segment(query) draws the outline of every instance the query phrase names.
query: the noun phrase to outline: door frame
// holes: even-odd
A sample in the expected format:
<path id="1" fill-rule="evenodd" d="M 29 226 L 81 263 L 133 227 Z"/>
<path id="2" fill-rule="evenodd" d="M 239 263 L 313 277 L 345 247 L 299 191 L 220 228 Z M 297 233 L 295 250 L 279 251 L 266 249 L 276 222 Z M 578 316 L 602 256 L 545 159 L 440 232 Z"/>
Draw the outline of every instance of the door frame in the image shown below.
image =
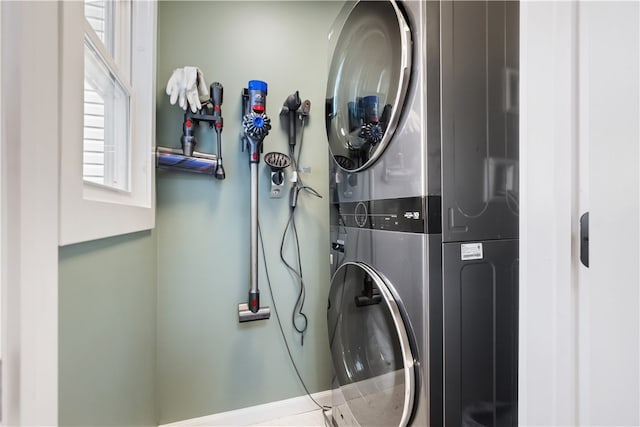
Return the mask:
<path id="1" fill-rule="evenodd" d="M 588 99 L 594 88 L 603 93 L 602 80 L 589 78 L 590 67 L 584 58 L 596 54 L 602 64 L 613 68 L 626 66 L 602 57 L 603 46 L 595 47 L 585 37 L 585 31 L 599 41 L 620 42 L 599 23 L 604 17 L 587 9 L 592 4 L 577 2 L 522 2 L 521 6 L 520 121 L 521 163 L 521 263 L 520 278 L 519 425 L 583 425 L 600 424 L 607 415 L 598 409 L 613 407 L 611 401 L 603 403 L 593 392 L 611 389 L 607 384 L 590 384 L 591 378 L 606 377 L 624 378 L 623 366 L 616 366 L 612 373 L 600 360 L 594 364 L 589 346 L 600 344 L 612 355 L 620 346 L 613 347 L 590 341 L 607 335 L 603 320 L 613 316 L 620 326 L 624 318 L 611 310 L 620 310 L 620 304 L 603 304 L 591 311 L 590 287 L 587 270 L 579 262 L 579 217 L 589 206 L 589 189 L 585 187 L 590 166 L 589 137 L 602 138 L 601 134 L 594 135 L 590 120 L 598 119 L 596 130 L 602 133 L 603 124 L 611 122 L 605 114 L 586 115 L 596 103 L 610 105 L 620 100 L 614 108 L 624 108 L 623 97 L 615 98 L 621 87 L 611 88 L 610 98 Z M 625 416 L 630 417 L 633 410 L 627 401 Z M 587 27 L 594 16 L 599 25 Z M 626 418 L 623 423 L 637 423 L 634 419 Z M 613 59 L 620 61 L 621 55 L 619 51 Z M 609 16 L 608 24 L 617 18 Z"/>
<path id="2" fill-rule="evenodd" d="M 58 350 L 58 158 L 59 154 L 58 103 L 58 19 L 59 5 L 54 3 L 1 2 L 2 82 L 0 175 L 2 218 L 0 241 L 2 292 L 2 342 L 4 368 L 2 402 L 4 424 L 15 424 L 57 425 Z M 519 423 L 525 425 L 576 425 L 575 396 L 576 370 L 571 367 L 576 355 L 575 330 L 575 275 L 572 255 L 575 251 L 576 238 L 573 228 L 577 215 L 577 201 L 570 197 L 577 184 L 576 159 L 577 130 L 570 120 L 576 116 L 576 89 L 571 79 L 576 70 L 576 3 L 537 3 L 523 2 L 521 6 L 521 77 L 520 98 L 521 184 L 522 192 L 521 225 Z M 550 168 L 553 179 L 560 178 L 567 185 L 544 187 L 550 178 L 540 180 Z M 556 73 L 543 72 L 550 53 L 555 59 Z M 551 108 L 539 100 L 545 97 L 554 101 Z M 546 161 L 550 152 L 555 160 L 550 166 Z M 42 63 L 47 64 L 47 74 L 39 71 Z M 26 29 L 39 27 L 38 36 Z M 22 53 L 38 51 L 39 56 Z M 50 96 L 41 98 L 41 89 Z"/>
<path id="3" fill-rule="evenodd" d="M 520 177 L 521 194 L 520 245 L 519 425 L 577 425 L 579 421 L 577 410 L 578 384 L 577 350 L 578 346 L 578 223 L 579 219 L 578 80 L 578 2 L 522 2 L 520 20 Z"/>
<path id="4" fill-rule="evenodd" d="M 1 82 L 0 128 L 1 132 L 0 176 L 1 234 L 2 341 L 3 358 L 2 393 L 2 416 L 4 425 L 58 425 L 58 292 L 59 144 L 58 18 L 59 2 L 0 2 Z"/>
<path id="5" fill-rule="evenodd" d="M 2 346 L 3 358 L 2 395 L 3 423 L 13 425 L 58 425 L 58 199 L 59 189 L 58 20 L 58 2 L 0 2 L 1 100 L 0 202 L 1 206 L 0 247 L 0 274 L 2 290 Z M 577 2 L 522 2 L 521 7 L 521 59 L 520 66 L 521 220 L 519 425 L 577 425 L 577 315 L 576 311 L 578 190 L 577 113 Z M 39 28 L 37 36 L 30 28 Z"/>

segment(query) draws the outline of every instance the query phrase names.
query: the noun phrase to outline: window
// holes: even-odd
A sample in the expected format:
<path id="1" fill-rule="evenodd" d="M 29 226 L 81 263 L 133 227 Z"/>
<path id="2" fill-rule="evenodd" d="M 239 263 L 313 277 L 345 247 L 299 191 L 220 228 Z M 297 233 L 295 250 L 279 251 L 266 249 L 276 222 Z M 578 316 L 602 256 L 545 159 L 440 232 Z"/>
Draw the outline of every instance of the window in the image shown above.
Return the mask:
<path id="1" fill-rule="evenodd" d="M 64 245 L 153 228 L 155 215 L 154 201 L 155 75 L 156 2 L 151 1 L 85 0 L 84 2 L 62 2 L 61 27 L 62 31 L 61 116 L 60 244 Z"/>
<path id="2" fill-rule="evenodd" d="M 130 191 L 129 173 L 130 169 L 130 106 L 132 90 L 129 85 L 131 74 L 130 70 L 131 40 L 131 1 L 85 0 L 84 9 L 85 20 L 84 101 L 83 164 L 83 179 L 87 182 L 107 186 L 117 190 Z"/>

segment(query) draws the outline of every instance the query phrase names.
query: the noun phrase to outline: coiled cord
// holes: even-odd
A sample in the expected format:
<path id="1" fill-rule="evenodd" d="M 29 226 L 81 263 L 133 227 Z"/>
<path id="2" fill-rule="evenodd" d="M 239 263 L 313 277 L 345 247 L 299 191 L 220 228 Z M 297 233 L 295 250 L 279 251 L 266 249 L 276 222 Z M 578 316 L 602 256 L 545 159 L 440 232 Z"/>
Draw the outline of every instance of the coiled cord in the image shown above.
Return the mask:
<path id="1" fill-rule="evenodd" d="M 289 155 L 291 159 L 293 169 L 296 174 L 296 179 L 291 188 L 292 193 L 289 217 L 282 236 L 280 248 L 280 256 L 281 260 L 285 266 L 293 275 L 299 284 L 299 290 L 298 297 L 294 306 L 291 320 L 294 328 L 300 335 L 301 345 L 304 345 L 304 335 L 308 327 L 308 318 L 303 310 L 306 296 L 306 292 L 302 268 L 299 238 L 295 221 L 295 210 L 299 193 L 305 191 L 317 197 L 323 198 L 316 190 L 309 186 L 304 185 L 301 177 L 297 174 L 299 162 L 302 150 L 302 145 L 304 133 L 304 116 L 300 115 L 301 124 L 299 148 L 297 158 L 295 155 L 295 145 L 289 145 Z M 290 230 L 293 235 L 294 249 L 296 258 L 297 268 L 290 262 L 286 260 L 284 252 L 285 242 Z"/>
<path id="2" fill-rule="evenodd" d="M 295 371 L 296 375 L 307 395 L 311 400 L 323 413 L 323 421 L 326 426 L 326 418 L 324 415 L 326 411 L 331 409 L 331 406 L 322 405 L 312 396 L 305 383 L 294 359 L 288 342 L 286 338 L 277 307 L 276 301 L 274 296 L 267 265 L 265 249 L 260 224 L 258 220 L 258 230 L 264 268 L 270 296 L 280 333 L 290 361 Z"/>

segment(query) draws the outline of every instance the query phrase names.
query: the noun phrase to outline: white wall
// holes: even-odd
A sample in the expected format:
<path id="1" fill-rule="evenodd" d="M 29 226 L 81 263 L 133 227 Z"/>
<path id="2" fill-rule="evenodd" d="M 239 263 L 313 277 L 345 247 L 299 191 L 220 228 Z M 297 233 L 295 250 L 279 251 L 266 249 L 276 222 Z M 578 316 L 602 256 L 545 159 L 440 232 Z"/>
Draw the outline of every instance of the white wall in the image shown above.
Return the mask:
<path id="1" fill-rule="evenodd" d="M 2 199 L 1 203 L 2 229 L 2 279 L 4 323 L 10 326 L 2 338 L 4 351 L 2 387 L 3 419 L 5 425 L 57 425 L 57 316 L 58 210 L 58 26 L 57 22 L 58 6 L 55 2 L 2 2 L 2 99 Z"/>

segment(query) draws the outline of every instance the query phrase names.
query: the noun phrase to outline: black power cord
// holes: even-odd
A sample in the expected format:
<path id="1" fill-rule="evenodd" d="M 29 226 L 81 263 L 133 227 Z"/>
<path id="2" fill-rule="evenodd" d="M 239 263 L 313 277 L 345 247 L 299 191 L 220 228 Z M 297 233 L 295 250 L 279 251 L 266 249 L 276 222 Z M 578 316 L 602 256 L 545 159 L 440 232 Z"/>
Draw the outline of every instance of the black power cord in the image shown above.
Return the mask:
<path id="1" fill-rule="evenodd" d="M 304 345 L 304 335 L 308 326 L 308 319 L 303 310 L 306 294 L 302 268 L 299 238 L 295 221 L 295 209 L 299 192 L 304 191 L 321 198 L 322 197 L 316 190 L 311 187 L 304 185 L 298 174 L 298 166 L 300 157 L 304 125 L 304 115 L 300 114 L 298 117 L 301 121 L 301 127 L 300 146 L 297 159 L 294 152 L 295 144 L 288 147 L 292 165 L 296 178 L 291 189 L 289 217 L 283 233 L 280 248 L 280 257 L 285 266 L 294 276 L 300 286 L 298 296 L 292 314 L 291 320 L 294 328 L 301 336 L 301 345 Z M 295 371 L 296 375 L 306 394 L 322 412 L 325 427 L 327 420 L 326 412 L 331 409 L 331 406 L 321 405 L 310 393 L 305 383 L 294 359 L 282 325 L 274 296 L 267 265 L 266 254 L 260 224 L 258 221 L 258 230 L 266 279 L 280 333 L 290 361 Z M 285 259 L 284 252 L 284 246 L 289 230 L 293 233 L 294 239 L 297 268 Z M 302 318 L 302 325 L 298 327 L 297 318 Z"/>
<path id="2" fill-rule="evenodd" d="M 303 311 L 303 308 L 306 296 L 306 291 L 303 277 L 299 242 L 299 238 L 295 222 L 294 209 L 291 209 L 288 221 L 283 234 L 280 246 L 280 258 L 285 266 L 295 277 L 300 285 L 299 293 L 292 314 L 292 323 L 294 328 L 301 336 L 301 345 L 304 345 L 304 334 L 308 326 L 308 319 L 306 315 Z M 284 245 L 289 228 L 293 232 L 298 269 L 294 268 L 291 264 L 288 263 L 284 256 Z M 300 328 L 296 322 L 297 317 L 302 319 L 302 325 Z"/>
<path id="3" fill-rule="evenodd" d="M 331 409 L 331 406 L 326 406 L 319 403 L 310 393 L 301 375 L 293 356 L 288 342 L 286 338 L 279 314 L 274 296 L 267 265 L 265 248 L 264 247 L 264 242 L 261 231 L 260 223 L 258 221 L 258 230 L 266 279 L 277 322 L 283 342 L 287 351 L 288 356 L 297 376 L 297 377 L 304 389 L 306 394 L 312 401 L 323 413 L 323 422 L 326 427 L 326 419 L 325 412 Z"/>
<path id="4" fill-rule="evenodd" d="M 302 145 L 304 133 L 304 115 L 300 114 L 298 118 L 301 122 L 299 149 L 297 157 L 295 155 L 295 144 L 289 144 L 289 155 L 291 159 L 291 165 L 294 171 L 296 178 L 291 189 L 289 217 L 283 233 L 280 248 L 280 256 L 281 260 L 287 269 L 292 273 L 299 284 L 299 293 L 292 314 L 292 322 L 294 329 L 301 335 L 301 345 L 304 345 L 304 335 L 308 326 L 308 319 L 303 310 L 306 296 L 306 292 L 302 268 L 299 239 L 295 219 L 295 209 L 297 205 L 298 196 L 301 191 L 305 191 L 317 197 L 322 197 L 316 190 L 309 186 L 304 185 L 302 179 L 298 174 L 298 167 L 302 149 Z M 290 229 L 293 234 L 295 249 L 297 268 L 287 261 L 284 255 L 284 245 Z M 296 322 L 297 319 L 302 319 L 302 322 Z"/>
<path id="5" fill-rule="evenodd" d="M 305 191 L 317 197 L 323 197 L 314 189 L 304 184 L 298 173 L 298 168 L 301 152 L 304 128 L 304 117 L 301 113 L 298 117 L 301 123 L 299 148 L 297 158 L 295 154 L 295 145 L 289 145 L 289 153 L 291 160 L 291 165 L 296 177 L 291 189 L 289 217 L 282 235 L 279 254 L 282 262 L 299 284 L 299 290 L 297 299 L 292 312 L 291 322 L 294 328 L 301 336 L 301 345 L 304 345 L 304 335 L 308 327 L 308 318 L 303 310 L 306 296 L 306 291 L 302 269 L 300 244 L 299 237 L 295 221 L 295 210 L 300 191 Z M 277 308 L 267 268 L 266 255 L 260 226 L 258 226 L 260 240 L 263 256 L 263 260 L 267 282 L 281 336 L 285 345 L 289 359 L 306 394 L 323 413 L 323 423 L 326 427 L 327 419 L 326 412 L 331 409 L 331 406 L 322 405 L 313 398 L 304 381 L 295 362 L 285 335 Z M 293 234 L 296 267 L 286 260 L 284 253 L 285 242 L 290 229 Z M 295 320 L 302 319 L 300 327 Z"/>

